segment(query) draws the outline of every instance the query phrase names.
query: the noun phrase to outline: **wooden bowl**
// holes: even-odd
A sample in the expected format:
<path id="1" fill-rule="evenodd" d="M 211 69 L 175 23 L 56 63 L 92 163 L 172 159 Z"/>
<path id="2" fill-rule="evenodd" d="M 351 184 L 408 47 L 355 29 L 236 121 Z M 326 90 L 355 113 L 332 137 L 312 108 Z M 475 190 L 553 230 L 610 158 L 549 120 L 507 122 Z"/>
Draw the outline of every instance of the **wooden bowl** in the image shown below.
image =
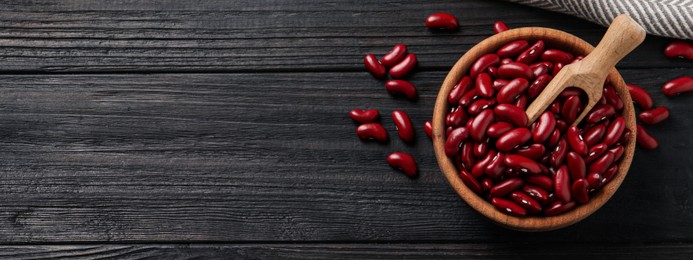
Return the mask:
<path id="1" fill-rule="evenodd" d="M 577 55 L 587 55 L 594 49 L 592 45 L 575 36 L 565 32 L 548 28 L 534 27 L 527 27 L 506 31 L 492 36 L 484 40 L 465 53 L 452 68 L 445 79 L 438 94 L 433 115 L 433 140 L 436 157 L 441 170 L 458 195 L 478 212 L 500 225 L 512 229 L 526 231 L 545 231 L 559 229 L 575 223 L 589 216 L 606 203 L 616 191 L 626 176 L 634 155 L 636 126 L 634 109 L 629 92 L 622 78 L 615 68 L 607 76 L 624 103 L 622 114 L 626 120 L 626 128 L 631 130 L 633 135 L 625 146 L 625 152 L 619 164 L 618 173 L 610 182 L 592 194 L 590 201 L 567 212 L 556 216 L 536 216 L 518 217 L 509 215 L 498 210 L 490 203 L 468 188 L 462 181 L 453 161 L 447 157 L 444 151 L 445 137 L 445 117 L 450 108 L 447 99 L 448 95 L 455 85 L 468 71 L 473 62 L 486 53 L 492 53 L 503 45 L 513 41 L 522 39 L 530 41 L 543 40 L 548 48 L 554 48 L 569 51 Z"/>

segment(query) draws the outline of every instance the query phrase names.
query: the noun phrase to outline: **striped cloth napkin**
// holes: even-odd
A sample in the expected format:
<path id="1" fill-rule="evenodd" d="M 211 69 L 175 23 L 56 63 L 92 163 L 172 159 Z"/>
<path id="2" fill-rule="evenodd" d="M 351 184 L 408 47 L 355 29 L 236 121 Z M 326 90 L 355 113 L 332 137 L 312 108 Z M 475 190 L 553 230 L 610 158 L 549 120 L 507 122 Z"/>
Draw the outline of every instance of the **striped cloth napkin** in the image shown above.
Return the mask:
<path id="1" fill-rule="evenodd" d="M 644 27 L 648 33 L 661 36 L 675 38 L 693 40 L 693 0 L 507 0 L 507 1 L 572 15 L 606 26 L 619 14 L 626 13 Z"/>

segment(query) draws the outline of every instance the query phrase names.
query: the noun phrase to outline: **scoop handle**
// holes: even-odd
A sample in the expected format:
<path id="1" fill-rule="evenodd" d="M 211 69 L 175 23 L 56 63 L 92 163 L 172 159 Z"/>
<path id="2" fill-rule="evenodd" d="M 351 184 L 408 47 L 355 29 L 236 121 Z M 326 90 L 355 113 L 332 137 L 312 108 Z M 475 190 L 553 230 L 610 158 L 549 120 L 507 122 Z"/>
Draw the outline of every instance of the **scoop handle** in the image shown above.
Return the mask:
<path id="1" fill-rule="evenodd" d="M 643 42 L 645 38 L 646 34 L 645 30 L 635 21 L 626 14 L 620 14 L 613 20 L 604 36 L 594 50 L 586 57 L 581 62 L 588 66 L 580 66 L 584 68 L 597 75 L 603 81 L 614 66 L 623 58 Z"/>

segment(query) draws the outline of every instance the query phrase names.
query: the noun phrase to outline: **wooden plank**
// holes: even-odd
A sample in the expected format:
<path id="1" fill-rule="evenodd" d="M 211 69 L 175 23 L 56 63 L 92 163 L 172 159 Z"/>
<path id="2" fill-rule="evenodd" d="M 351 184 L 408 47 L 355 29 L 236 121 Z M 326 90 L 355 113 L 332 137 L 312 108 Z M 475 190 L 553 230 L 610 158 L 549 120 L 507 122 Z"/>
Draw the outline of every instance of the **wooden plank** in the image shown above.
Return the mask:
<path id="1" fill-rule="evenodd" d="M 421 70 L 446 70 L 469 48 L 492 33 L 492 24 L 498 20 L 507 20 L 510 27 L 543 26 L 564 30 L 582 37 L 595 45 L 605 30 L 601 27 L 573 17 L 500 1 L 458 0 L 429 1 L 401 0 L 376 1 L 358 0 L 339 2 L 325 0 L 271 1 L 210 1 L 196 5 L 184 0 L 135 1 L 125 0 L 101 1 L 61 1 L 22 0 L 0 2 L 2 27 L 0 37 L 0 72 L 47 72 L 200 71 L 211 72 L 284 71 L 362 71 L 362 56 L 368 52 L 384 54 L 396 43 L 405 43 L 419 56 Z M 668 40 L 651 36 L 633 55 L 623 60 L 620 66 L 633 68 L 664 67 L 693 67 L 689 62 L 667 59 L 661 53 Z M 428 13 L 446 11 L 459 15 L 461 30 L 452 33 L 432 32 L 422 25 Z"/>
<path id="2" fill-rule="evenodd" d="M 436 243 L 432 244 L 420 243 L 403 243 L 381 244 L 376 243 L 322 244 L 253 244 L 133 244 L 111 245 L 34 245 L 0 246 L 0 259 L 33 259 L 56 258 L 83 259 L 209 259 L 368 259 L 376 258 L 383 259 L 508 259 L 546 258 L 577 259 L 585 258 L 596 259 L 688 259 L 693 253 L 693 244 L 529 244 L 496 244 Z"/>
<path id="3" fill-rule="evenodd" d="M 113 241 L 430 241 L 559 242 L 563 241 L 626 242 L 691 241 L 693 232 L 692 165 L 687 163 L 693 150 L 688 130 L 693 128 L 693 94 L 668 99 L 653 91 L 657 105 L 666 105 L 674 111 L 671 121 L 650 129 L 666 149 L 649 152 L 638 151 L 632 171 L 611 202 L 593 216 L 572 227 L 542 234 L 524 234 L 496 227 L 471 210 L 454 193 L 437 169 L 430 141 L 425 139 L 420 127 L 430 115 L 437 90 L 445 75 L 441 72 L 416 72 L 411 81 L 419 87 L 420 99 L 414 103 L 389 96 L 380 83 L 364 72 L 320 73 L 190 74 L 50 75 L 5 75 L 0 80 L 0 148 L 0 243 Z M 386 146 L 358 141 L 347 111 L 356 108 L 378 108 L 392 139 Z M 654 91 L 666 80 L 691 70 L 631 69 L 621 71 L 627 80 Z M 389 167 L 383 160 L 389 151 L 408 151 L 419 161 L 421 177 L 412 181 Z M 389 113 L 397 108 L 410 113 L 419 135 L 413 148 L 397 140 Z"/>

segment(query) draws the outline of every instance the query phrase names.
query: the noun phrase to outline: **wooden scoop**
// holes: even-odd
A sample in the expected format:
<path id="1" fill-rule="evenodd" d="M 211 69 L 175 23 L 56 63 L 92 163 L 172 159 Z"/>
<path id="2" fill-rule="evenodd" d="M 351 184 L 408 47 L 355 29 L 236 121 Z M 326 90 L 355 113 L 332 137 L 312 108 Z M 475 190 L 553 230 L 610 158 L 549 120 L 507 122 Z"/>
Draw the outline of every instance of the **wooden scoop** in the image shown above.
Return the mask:
<path id="1" fill-rule="evenodd" d="M 529 106 L 526 111 L 530 125 L 537 119 L 558 96 L 565 89 L 571 87 L 580 88 L 586 92 L 588 99 L 588 103 L 572 125 L 577 125 L 596 104 L 602 96 L 604 82 L 608 74 L 619 61 L 643 42 L 646 34 L 643 28 L 626 14 L 621 14 L 615 18 L 609 27 L 606 33 L 594 50 L 582 60 L 565 66 L 560 71 L 533 102 Z"/>

